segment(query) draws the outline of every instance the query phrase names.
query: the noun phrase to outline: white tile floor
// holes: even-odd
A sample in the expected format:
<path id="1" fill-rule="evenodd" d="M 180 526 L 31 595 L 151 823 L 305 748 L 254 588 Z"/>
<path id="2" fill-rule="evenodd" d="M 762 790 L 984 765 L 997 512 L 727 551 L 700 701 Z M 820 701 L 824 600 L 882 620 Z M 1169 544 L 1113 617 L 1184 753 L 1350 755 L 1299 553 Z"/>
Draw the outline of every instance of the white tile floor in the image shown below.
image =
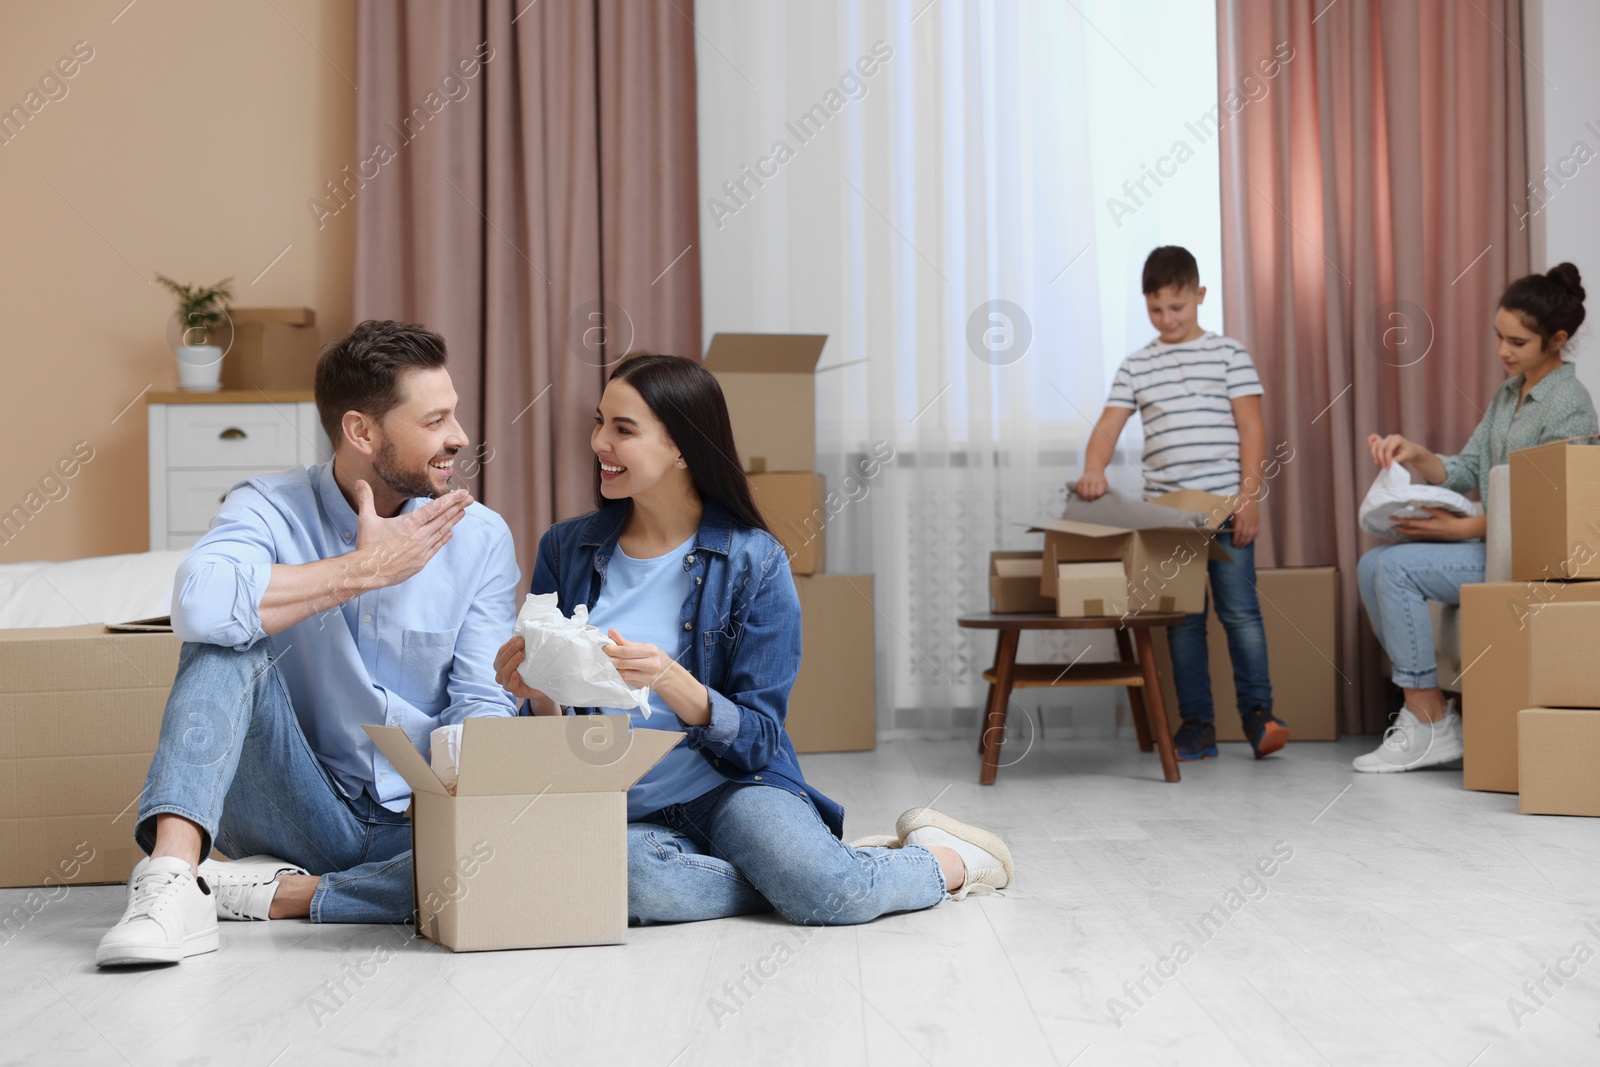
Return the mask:
<path id="1" fill-rule="evenodd" d="M 891 742 L 875 753 L 804 758 L 811 779 L 847 805 L 851 836 L 887 829 L 901 809 L 928 801 L 1009 836 L 1020 872 L 1014 890 L 856 927 L 802 933 L 767 917 L 634 930 L 626 947 L 452 955 L 388 927 L 318 927 L 296 922 L 225 926 L 222 951 L 167 969 L 97 974 L 92 948 L 121 909 L 122 888 L 80 887 L 41 911 L 0 949 L 0 1055 L 4 1063 L 453 1064 L 1024 1064 L 1441 1064 L 1450 1067 L 1600 1063 L 1600 959 L 1567 960 L 1579 942 L 1600 953 L 1600 822 L 1518 816 L 1514 797 L 1461 791 L 1458 771 L 1367 778 L 1347 769 L 1368 738 L 1298 746 L 1260 765 L 1238 744 L 1170 786 L 1131 740 L 1040 744 L 982 789 L 972 746 L 961 742 Z M 742 1005 L 720 991 L 783 941 L 794 955 Z M 327 983 L 359 969 L 370 976 L 330 996 Z M 1257 862 L 1281 858 L 1270 877 L 1249 881 Z M 0 891 L 0 914 L 15 907 L 21 891 Z M 1189 953 L 1160 963 L 1182 940 Z M 1577 973 L 1558 986 L 1549 970 Z M 715 995 L 737 1010 L 715 1014 Z"/>

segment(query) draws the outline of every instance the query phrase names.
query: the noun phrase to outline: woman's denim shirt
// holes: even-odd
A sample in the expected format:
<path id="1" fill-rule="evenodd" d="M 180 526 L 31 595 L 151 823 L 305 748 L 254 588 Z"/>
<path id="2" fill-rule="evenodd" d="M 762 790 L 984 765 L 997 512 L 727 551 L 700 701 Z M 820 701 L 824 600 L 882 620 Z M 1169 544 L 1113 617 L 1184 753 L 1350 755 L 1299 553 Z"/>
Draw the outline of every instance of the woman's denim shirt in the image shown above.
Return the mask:
<path id="1" fill-rule="evenodd" d="M 789 696 L 801 663 L 801 610 L 785 550 L 768 532 L 736 526 L 721 505 L 707 500 L 693 547 L 681 564 L 694 581 L 680 614 L 680 626 L 692 636 L 683 664 L 709 691 L 713 717 L 708 725 L 686 727 L 686 741 L 731 781 L 776 786 L 808 798 L 834 836 L 842 836 L 843 808 L 806 784 L 784 726 Z M 577 604 L 594 605 L 632 503 L 619 500 L 591 514 L 553 525 L 540 540 L 531 586 L 532 594 L 558 593 L 560 609 L 569 616 Z M 593 714 L 599 709 L 581 708 L 576 713 Z"/>

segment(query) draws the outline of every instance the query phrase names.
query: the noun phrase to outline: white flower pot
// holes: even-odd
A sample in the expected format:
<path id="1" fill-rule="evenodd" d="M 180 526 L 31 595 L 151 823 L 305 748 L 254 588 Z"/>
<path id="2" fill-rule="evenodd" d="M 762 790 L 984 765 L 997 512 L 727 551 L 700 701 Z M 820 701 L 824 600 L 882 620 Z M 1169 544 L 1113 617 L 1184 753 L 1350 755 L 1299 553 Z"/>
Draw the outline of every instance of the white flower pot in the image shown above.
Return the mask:
<path id="1" fill-rule="evenodd" d="M 216 391 L 220 388 L 220 375 L 224 349 L 217 345 L 178 345 L 176 349 L 181 389 L 185 391 L 207 392 Z"/>

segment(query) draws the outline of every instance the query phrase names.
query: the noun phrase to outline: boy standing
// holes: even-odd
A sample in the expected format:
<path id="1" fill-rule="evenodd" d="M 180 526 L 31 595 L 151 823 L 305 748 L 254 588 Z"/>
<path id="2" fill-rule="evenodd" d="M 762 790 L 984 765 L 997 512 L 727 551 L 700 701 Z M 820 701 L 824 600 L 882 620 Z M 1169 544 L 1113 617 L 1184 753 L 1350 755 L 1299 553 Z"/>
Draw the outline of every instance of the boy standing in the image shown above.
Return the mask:
<path id="1" fill-rule="evenodd" d="M 1256 590 L 1253 546 L 1259 529 L 1259 502 L 1254 495 L 1241 495 L 1242 471 L 1257 485 L 1266 459 L 1266 439 L 1260 401 L 1263 390 L 1247 351 L 1238 341 L 1203 330 L 1196 320 L 1205 295 L 1194 256 L 1181 246 L 1156 247 L 1144 264 L 1142 285 L 1149 317 L 1159 336 L 1124 360 L 1114 379 L 1106 407 L 1086 445 L 1084 472 L 1076 487 L 1080 497 L 1091 500 L 1106 493 L 1105 469 L 1132 411 L 1139 410 L 1144 430 L 1143 471 L 1147 498 L 1184 488 L 1231 496 L 1235 511 L 1216 537 L 1233 562 L 1209 561 L 1210 595 L 1227 636 L 1243 730 L 1258 759 L 1281 749 L 1290 737 L 1286 725 L 1273 717 L 1266 643 Z M 1217 756 L 1208 661 L 1205 606 L 1167 631 L 1182 722 L 1173 742 L 1180 760 L 1194 760 Z"/>

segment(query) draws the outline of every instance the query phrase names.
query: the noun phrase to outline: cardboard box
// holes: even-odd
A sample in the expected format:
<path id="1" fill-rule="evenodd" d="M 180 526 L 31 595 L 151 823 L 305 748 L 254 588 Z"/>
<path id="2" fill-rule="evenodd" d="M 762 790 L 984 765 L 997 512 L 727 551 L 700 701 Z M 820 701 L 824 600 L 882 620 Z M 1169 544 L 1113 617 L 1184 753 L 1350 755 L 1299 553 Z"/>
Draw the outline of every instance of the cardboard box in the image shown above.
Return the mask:
<path id="1" fill-rule="evenodd" d="M 1593 443 L 1579 444 L 1560 442 L 1510 453 L 1512 578 L 1518 580 L 1600 578 L 1600 448 Z"/>
<path id="2" fill-rule="evenodd" d="M 61 628 L 0 630 L 0 794 L 0 887 L 124 882 L 142 853 L 132 838 L 137 806 L 156 746 L 165 705 L 176 671 L 181 641 L 171 633 L 116 633 L 99 624 Z"/>
<path id="3" fill-rule="evenodd" d="M 990 576 L 991 610 L 996 613 L 1053 612 L 1056 608 L 1055 601 L 1040 594 L 1040 577 L 1043 564 L 1043 553 L 1039 551 L 995 551 L 990 556 Z"/>
<path id="4" fill-rule="evenodd" d="M 1533 707 L 1531 638 L 1532 622 L 1551 604 L 1600 601 L 1600 582 L 1488 582 L 1464 585 L 1461 591 L 1461 657 L 1464 668 L 1461 679 L 1464 762 L 1463 784 L 1468 789 L 1514 793 L 1518 791 L 1517 716 L 1522 709 Z"/>
<path id="5" fill-rule="evenodd" d="M 802 661 L 798 677 L 791 691 L 786 722 L 788 733 L 798 753 L 872 750 L 875 746 L 875 680 L 873 580 L 870 575 L 818 575 L 794 578 L 803 611 Z"/>
<path id="6" fill-rule="evenodd" d="M 1600 761 L 1600 710 L 1540 707 L 1520 710 L 1517 719 L 1520 793 L 1519 811 L 1524 814 L 1600 816 L 1600 774 L 1595 773 Z"/>
<path id="7" fill-rule="evenodd" d="M 1596 637 L 1600 632 L 1600 603 L 1546 603 L 1529 618 L 1529 705 L 1544 708 L 1600 708 L 1600 655 L 1596 654 Z"/>
<path id="8" fill-rule="evenodd" d="M 1060 563 L 1121 562 L 1128 584 L 1128 605 L 1133 611 L 1194 613 L 1204 605 L 1207 560 L 1229 558 L 1211 535 L 1230 515 L 1224 497 L 1187 490 L 1161 496 L 1153 501 L 1185 511 L 1210 513 L 1207 531 L 1183 525 L 1132 530 L 1113 526 L 1063 519 L 1040 520 L 1030 528 L 1045 534 L 1040 594 L 1054 599 Z"/>
<path id="9" fill-rule="evenodd" d="M 684 737 L 678 732 L 630 728 L 628 715 L 615 715 L 473 718 L 464 723 L 457 793 L 451 796 L 405 732 L 397 727 L 365 725 L 364 730 L 413 790 L 411 812 L 418 934 L 454 951 L 622 944 L 627 934 L 627 790 Z"/>
<path id="10" fill-rule="evenodd" d="M 806 472 L 771 472 L 748 475 L 757 505 L 772 531 L 788 553 L 791 571 L 799 576 L 815 574 L 825 570 L 825 529 L 828 516 L 825 499 L 825 481 L 822 475 Z"/>
<path id="11" fill-rule="evenodd" d="M 1275 715 L 1289 727 L 1292 741 L 1333 741 L 1340 737 L 1341 696 L 1347 689 L 1337 667 L 1340 651 L 1338 568 L 1332 566 L 1257 570 L 1257 590 L 1267 639 L 1269 668 Z M 1237 710 L 1235 685 L 1225 632 L 1213 609 L 1207 621 L 1207 652 L 1217 740 L 1245 742 Z M 1165 628 L 1155 631 L 1154 643 L 1169 719 L 1175 732 L 1182 723 Z"/>
<path id="12" fill-rule="evenodd" d="M 815 396 L 814 371 L 826 341 L 826 335 L 742 334 L 714 334 L 703 365 L 716 376 L 725 396 L 735 437 L 747 472 L 782 471 L 812 472 L 815 468 Z"/>
<path id="13" fill-rule="evenodd" d="M 224 389 L 247 390 L 296 390 L 313 388 L 315 367 L 320 350 L 314 310 L 307 308 L 231 308 L 228 313 L 233 325 L 233 341 L 222 362 L 221 385 Z"/>
<path id="14" fill-rule="evenodd" d="M 1119 617 L 1127 613 L 1129 608 L 1129 583 L 1121 562 L 1101 562 L 1097 563 L 1061 563 L 1057 565 L 1056 613 L 1058 617 Z"/>

